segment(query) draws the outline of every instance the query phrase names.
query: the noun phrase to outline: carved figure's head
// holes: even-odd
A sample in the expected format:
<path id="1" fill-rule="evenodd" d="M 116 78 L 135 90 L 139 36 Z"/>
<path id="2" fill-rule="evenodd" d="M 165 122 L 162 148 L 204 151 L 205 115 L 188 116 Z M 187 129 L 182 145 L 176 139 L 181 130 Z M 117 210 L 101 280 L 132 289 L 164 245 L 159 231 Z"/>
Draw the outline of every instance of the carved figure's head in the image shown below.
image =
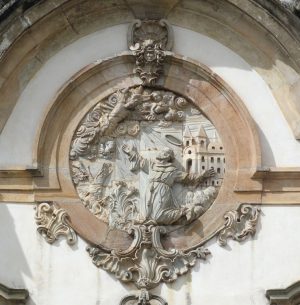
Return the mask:
<path id="1" fill-rule="evenodd" d="M 149 39 L 148 39 L 143 42 L 144 56 L 144 57 L 147 62 L 151 62 L 155 60 L 156 58 L 155 49 L 155 45 L 153 40 Z"/>
<path id="2" fill-rule="evenodd" d="M 158 160 L 164 162 L 171 162 L 173 161 L 175 157 L 174 155 L 174 151 L 170 148 L 163 148 L 160 152 L 156 158 Z"/>

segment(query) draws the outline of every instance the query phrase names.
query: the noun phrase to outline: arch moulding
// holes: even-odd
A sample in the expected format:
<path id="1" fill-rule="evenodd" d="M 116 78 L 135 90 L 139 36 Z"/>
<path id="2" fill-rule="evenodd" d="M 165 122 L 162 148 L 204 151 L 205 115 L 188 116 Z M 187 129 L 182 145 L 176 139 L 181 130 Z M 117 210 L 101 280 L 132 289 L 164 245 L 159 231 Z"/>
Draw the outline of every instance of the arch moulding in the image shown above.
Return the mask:
<path id="1" fill-rule="evenodd" d="M 74 228 L 89 241 L 97 244 L 107 238 L 105 225 L 93 217 L 84 228 L 80 225 L 91 214 L 83 206 L 73 185 L 69 165 L 69 151 L 74 131 L 85 114 L 100 101 L 114 92 L 129 87 L 134 87 L 140 85 L 140 79 L 133 74 L 133 70 L 135 61 L 133 56 L 127 53 L 87 66 L 68 81 L 57 94 L 55 99 L 42 122 L 37 138 L 36 159 L 41 176 L 33 177 L 33 188 L 34 200 L 40 202 L 55 202 L 66 210 L 70 216 Z M 226 153 L 226 172 L 220 192 L 213 206 L 203 217 L 203 226 L 199 227 L 199 223 L 194 225 L 195 232 L 205 229 L 204 236 L 212 234 L 223 221 L 223 216 L 226 211 L 237 208 L 241 203 L 256 204 L 261 204 L 262 185 L 261 178 L 253 179 L 253 176 L 260 167 L 260 147 L 255 127 L 250 116 L 240 100 L 230 88 L 216 75 L 207 68 L 198 62 L 169 53 L 165 63 L 165 74 L 156 84 L 156 88 L 172 91 L 190 100 L 214 124 L 222 140 Z M 178 236 L 174 242 L 179 243 L 182 247 L 189 246 Z M 211 220 L 216 211 L 218 216 L 213 223 Z"/>

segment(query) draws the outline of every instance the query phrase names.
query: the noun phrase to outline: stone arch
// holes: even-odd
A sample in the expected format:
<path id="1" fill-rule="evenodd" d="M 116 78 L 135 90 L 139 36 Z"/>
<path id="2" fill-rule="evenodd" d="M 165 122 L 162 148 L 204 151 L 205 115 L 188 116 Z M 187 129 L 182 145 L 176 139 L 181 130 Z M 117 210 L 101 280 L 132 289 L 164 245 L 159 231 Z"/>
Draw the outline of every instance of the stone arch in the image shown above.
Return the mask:
<path id="1" fill-rule="evenodd" d="M 37 201 L 55 201 L 66 209 L 71 217 L 74 228 L 85 238 L 94 243 L 103 242 L 107 232 L 106 225 L 99 220 L 94 219 L 89 222 L 92 229 L 89 230 L 80 226 L 81 220 L 91 214 L 81 204 L 70 177 L 68 154 L 73 132 L 85 113 L 103 98 L 114 92 L 115 90 L 138 85 L 139 81 L 133 74 L 134 57 L 124 54 L 108 60 L 90 65 L 71 78 L 69 82 L 59 91 L 47 114 L 37 140 L 38 145 L 36 158 L 44 176 L 35 178 L 35 197 Z M 251 118 L 241 101 L 226 84 L 206 67 L 197 62 L 171 54 L 167 57 L 165 69 L 165 76 L 160 79 L 157 86 L 184 96 L 196 105 L 211 121 L 215 125 L 222 140 L 227 154 L 227 167 L 224 182 L 218 197 L 214 205 L 204 216 L 203 221 L 205 229 L 204 236 L 210 235 L 223 220 L 223 214 L 212 224 L 209 220 L 215 209 L 225 212 L 229 206 L 236 207 L 243 196 L 243 192 L 253 192 L 259 195 L 250 197 L 251 203 L 260 203 L 261 181 L 251 179 L 261 161 L 259 141 Z M 178 236 L 180 247 L 190 247 L 195 241 L 185 241 Z M 201 230 L 199 223 L 195 222 L 193 230 Z"/>
<path id="2" fill-rule="evenodd" d="M 9 25 L 10 30 L 6 31 L 7 27 L 3 28 L 0 63 L 1 71 L 1 130 L 9 117 L 14 106 L 17 102 L 20 94 L 28 82 L 43 64 L 59 50 L 79 38 L 99 30 L 118 24 L 131 22 L 134 18 L 168 18 L 171 23 L 176 26 L 193 30 L 213 38 L 232 49 L 254 67 L 271 87 L 279 105 L 296 137 L 299 138 L 299 105 L 297 101 L 297 93 L 299 89 L 299 55 L 297 51 L 299 46 L 299 31 L 294 30 L 299 26 L 299 20 L 272 1 L 267 2 L 259 0 L 249 2 L 244 6 L 237 6 L 233 0 L 222 0 L 217 4 L 213 1 L 179 1 L 175 7 L 170 3 L 161 3 L 151 4 L 145 1 L 137 1 L 133 3 L 121 2 L 114 6 L 111 2 L 101 2 L 93 0 L 83 2 L 78 0 L 62 1 L 57 5 L 49 1 L 39 1 L 38 5 L 34 6 L 27 10 L 18 18 L 8 19 L 6 26 Z M 254 45 L 249 34 L 249 27 L 259 43 Z M 295 75 L 290 81 L 286 71 Z M 149 10 L 149 17 L 143 9 L 146 6 Z M 270 53 L 270 49 L 277 50 Z M 236 18 L 239 22 L 235 23 Z"/>

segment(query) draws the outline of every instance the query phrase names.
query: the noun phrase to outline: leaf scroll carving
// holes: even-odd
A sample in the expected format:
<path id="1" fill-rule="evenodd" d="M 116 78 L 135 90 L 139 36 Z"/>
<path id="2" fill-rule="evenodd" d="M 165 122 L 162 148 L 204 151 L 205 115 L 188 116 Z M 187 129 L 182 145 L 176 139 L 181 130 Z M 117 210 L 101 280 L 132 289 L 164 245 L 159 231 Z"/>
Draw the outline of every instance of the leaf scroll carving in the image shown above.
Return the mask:
<path id="1" fill-rule="evenodd" d="M 218 236 L 218 241 L 221 246 L 225 246 L 227 244 L 227 240 L 230 238 L 237 241 L 242 241 L 246 239 L 250 235 L 254 235 L 256 231 L 256 227 L 258 219 L 260 213 L 260 209 L 254 206 L 246 205 L 241 205 L 238 210 L 232 210 L 227 212 L 224 216 L 226 222 L 223 228 L 220 232 Z"/>
<path id="2" fill-rule="evenodd" d="M 77 236 L 74 230 L 70 226 L 68 219 L 68 215 L 64 209 L 58 207 L 54 204 L 44 203 L 40 203 L 36 209 L 35 219 L 37 224 L 37 231 L 44 237 L 47 242 L 51 244 L 58 239 L 59 236 L 65 236 L 69 245 L 75 244 L 77 240 Z"/>
<path id="3" fill-rule="evenodd" d="M 106 251 L 98 247 L 88 247 L 87 250 L 95 265 L 115 274 L 118 279 L 124 282 L 132 282 L 140 289 L 151 289 L 155 287 L 161 282 L 174 282 L 179 276 L 188 272 L 195 264 L 197 259 L 205 259 L 211 253 L 206 249 L 199 247 L 197 249 L 186 252 L 174 249 L 168 250 L 164 249 L 160 241 L 160 234 L 164 232 L 164 228 L 151 225 L 143 225 L 132 228 L 132 234 L 134 234 L 134 239 L 130 248 L 125 251 L 115 251 L 117 250 Z"/>

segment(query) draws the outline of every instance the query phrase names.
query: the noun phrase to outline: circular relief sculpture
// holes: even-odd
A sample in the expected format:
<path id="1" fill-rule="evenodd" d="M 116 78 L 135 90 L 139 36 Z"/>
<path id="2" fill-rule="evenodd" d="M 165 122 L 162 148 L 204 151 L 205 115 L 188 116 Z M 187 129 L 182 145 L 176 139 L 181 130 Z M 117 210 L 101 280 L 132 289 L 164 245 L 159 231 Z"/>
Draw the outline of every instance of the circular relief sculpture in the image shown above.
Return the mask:
<path id="1" fill-rule="evenodd" d="M 164 249 L 160 236 L 181 226 L 188 225 L 205 213 L 213 203 L 221 186 L 225 168 L 225 160 L 223 146 L 213 125 L 193 104 L 183 97 L 169 91 L 138 86 L 117 91 L 94 106 L 82 120 L 74 135 L 70 151 L 70 163 L 73 182 L 84 206 L 99 219 L 107 225 L 109 230 L 120 230 L 131 235 L 132 242 L 128 249 L 112 249 L 99 245 L 88 247 L 88 251 L 95 265 L 115 274 L 118 279 L 125 282 L 133 282 L 141 291 L 139 297 L 131 296 L 122 300 L 121 305 L 133 301 L 148 305 L 151 298 L 159 300 L 147 292 L 161 282 L 171 282 L 194 266 L 197 258 L 205 259 L 209 251 L 199 246 L 189 250 Z"/>
<path id="2" fill-rule="evenodd" d="M 169 91 L 150 89 L 140 86 L 118 91 L 100 102 L 84 117 L 75 133 L 70 150 L 70 163 L 73 182 L 84 206 L 97 217 L 108 225 L 110 229 L 128 230 L 138 226 L 164 226 L 187 225 L 204 214 L 214 201 L 222 182 L 225 169 L 225 158 L 223 145 L 212 123 L 188 100 Z"/>

